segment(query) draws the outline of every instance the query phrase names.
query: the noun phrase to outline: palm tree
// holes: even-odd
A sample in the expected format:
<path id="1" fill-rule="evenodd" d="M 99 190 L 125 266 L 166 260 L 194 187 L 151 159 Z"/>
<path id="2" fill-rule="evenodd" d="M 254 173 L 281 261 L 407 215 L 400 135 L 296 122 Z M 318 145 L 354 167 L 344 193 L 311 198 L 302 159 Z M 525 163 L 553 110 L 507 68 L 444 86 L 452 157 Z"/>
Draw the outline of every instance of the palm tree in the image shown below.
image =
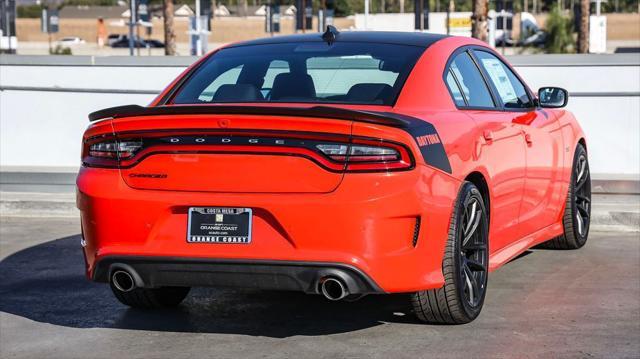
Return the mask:
<path id="1" fill-rule="evenodd" d="M 588 53 L 589 49 L 588 37 L 589 35 L 589 9 L 589 0 L 580 0 L 580 17 L 579 22 L 578 45 L 578 53 Z"/>
<path id="2" fill-rule="evenodd" d="M 473 37 L 482 41 L 487 41 L 487 32 L 488 4 L 488 0 L 474 0 L 473 4 L 472 27 L 472 35 Z"/>
<path id="3" fill-rule="evenodd" d="M 165 55 L 171 56 L 176 55 L 176 36 L 174 26 L 174 0 L 163 0 L 164 31 L 165 51 Z"/>

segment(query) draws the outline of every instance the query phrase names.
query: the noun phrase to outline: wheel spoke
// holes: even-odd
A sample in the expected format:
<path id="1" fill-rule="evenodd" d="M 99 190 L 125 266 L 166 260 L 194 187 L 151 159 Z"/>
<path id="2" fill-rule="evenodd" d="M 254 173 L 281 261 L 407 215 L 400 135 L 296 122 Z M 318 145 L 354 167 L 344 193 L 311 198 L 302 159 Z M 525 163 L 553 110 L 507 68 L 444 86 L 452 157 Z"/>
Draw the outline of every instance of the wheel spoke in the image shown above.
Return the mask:
<path id="1" fill-rule="evenodd" d="M 583 229 L 584 225 L 582 216 L 578 213 L 576 213 L 576 220 L 578 232 L 581 236 L 583 233 Z"/>
<path id="2" fill-rule="evenodd" d="M 481 271 L 485 271 L 485 269 L 484 265 L 480 262 L 473 259 L 467 259 L 467 266 L 471 271 L 476 272 Z"/>
<path id="3" fill-rule="evenodd" d="M 473 222 L 470 221 L 465 230 L 464 237 L 462 245 L 464 247 L 472 236 L 474 235 L 479 225 L 481 219 L 481 215 L 480 210 L 478 210 L 473 212 L 472 219 L 473 217 Z M 475 201 L 474 203 L 474 209 L 475 207 Z"/>
<path id="4" fill-rule="evenodd" d="M 470 242 L 465 245 L 461 248 L 465 251 L 469 251 L 484 250 L 486 249 L 486 245 L 481 243 L 476 243 Z"/>
<path id="5" fill-rule="evenodd" d="M 585 158 L 581 157 L 577 165 L 579 166 L 576 169 L 576 187 L 575 185 L 576 190 L 580 190 L 584 186 L 587 181 L 589 177 L 589 170 L 587 162 Z"/>
<path id="6" fill-rule="evenodd" d="M 589 215 L 588 210 L 588 204 L 582 203 L 578 203 L 577 202 L 576 207 L 582 216 L 587 216 Z"/>
<path id="7" fill-rule="evenodd" d="M 476 299 L 479 298 L 480 294 L 476 278 L 471 271 L 469 267 L 465 264 L 464 269 L 465 274 L 468 290 L 469 288 L 469 302 L 472 306 L 476 304 Z"/>
<path id="8" fill-rule="evenodd" d="M 475 219 L 477 214 L 476 211 L 476 207 L 477 201 L 476 203 L 475 199 L 471 205 L 471 210 L 469 214 L 468 205 L 466 209 L 465 207 L 465 211 L 467 214 L 467 222 L 463 232 L 464 232 L 465 238 Z"/>
<path id="9" fill-rule="evenodd" d="M 579 158 L 576 171 L 577 175 L 576 183 L 580 183 L 580 182 L 585 175 L 586 163 L 585 159 L 582 157 L 580 158 Z"/>
<path id="10" fill-rule="evenodd" d="M 583 186 L 584 186 L 587 181 L 587 178 L 589 177 L 584 177 L 581 181 L 577 182 L 576 185 L 575 189 L 576 191 L 581 190 Z"/>
<path id="11" fill-rule="evenodd" d="M 590 203 L 591 201 L 591 199 L 590 198 L 586 196 L 581 194 L 578 194 L 576 195 L 577 199 L 578 199 L 584 202 Z"/>
<path id="12" fill-rule="evenodd" d="M 475 281 L 472 274 L 469 269 L 465 264 L 463 267 L 465 280 L 469 296 L 468 300 L 471 305 L 473 305 L 474 301 L 474 295 L 476 294 L 475 287 L 476 289 Z"/>

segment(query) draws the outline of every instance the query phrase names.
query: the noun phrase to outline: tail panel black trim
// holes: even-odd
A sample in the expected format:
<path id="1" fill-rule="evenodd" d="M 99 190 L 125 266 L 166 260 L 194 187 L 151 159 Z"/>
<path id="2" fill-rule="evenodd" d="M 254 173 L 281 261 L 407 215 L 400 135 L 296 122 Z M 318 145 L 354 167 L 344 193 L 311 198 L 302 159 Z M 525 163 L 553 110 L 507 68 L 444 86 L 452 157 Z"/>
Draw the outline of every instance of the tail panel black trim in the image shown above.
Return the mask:
<path id="1" fill-rule="evenodd" d="M 317 284 L 322 277 L 331 276 L 341 278 L 353 294 L 385 293 L 373 280 L 360 270 L 350 265 L 339 263 L 259 260 L 228 260 L 199 258 L 135 256 L 109 256 L 102 259 L 97 263 L 92 277 L 94 281 L 107 282 L 113 269 L 125 267 L 139 277 L 143 287 L 151 288 L 165 286 L 222 286 L 280 290 L 291 290 L 314 294 L 319 294 Z"/>

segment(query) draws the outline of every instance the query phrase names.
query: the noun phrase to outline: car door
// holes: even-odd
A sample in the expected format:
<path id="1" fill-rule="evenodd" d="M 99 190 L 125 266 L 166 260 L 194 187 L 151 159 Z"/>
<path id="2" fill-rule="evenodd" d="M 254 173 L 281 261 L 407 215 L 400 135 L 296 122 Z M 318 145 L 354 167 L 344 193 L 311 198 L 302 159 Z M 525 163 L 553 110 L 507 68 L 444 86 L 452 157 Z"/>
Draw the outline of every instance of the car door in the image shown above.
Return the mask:
<path id="1" fill-rule="evenodd" d="M 509 66 L 498 57 L 487 50 L 479 50 L 475 49 L 474 54 L 498 98 L 504 111 L 511 119 L 512 123 L 522 131 L 526 144 L 526 161 L 525 182 L 523 194 L 522 205 L 519 211 L 519 220 L 520 236 L 523 237 L 557 222 L 559 212 L 557 195 L 560 195 L 562 184 L 560 168 L 562 160 L 562 136 L 559 124 L 556 117 L 536 106 L 533 96 L 524 83 Z"/>
<path id="2" fill-rule="evenodd" d="M 469 50 L 461 50 L 450 59 L 445 79 L 458 109 L 463 111 L 473 118 L 477 125 L 477 135 L 479 139 L 476 160 L 488 171 L 491 198 L 490 209 L 490 251 L 494 252 L 518 239 L 518 215 L 521 205 L 525 174 L 525 146 L 524 137 L 519 126 L 513 123 L 511 115 L 501 110 L 484 77 L 481 73 Z"/>

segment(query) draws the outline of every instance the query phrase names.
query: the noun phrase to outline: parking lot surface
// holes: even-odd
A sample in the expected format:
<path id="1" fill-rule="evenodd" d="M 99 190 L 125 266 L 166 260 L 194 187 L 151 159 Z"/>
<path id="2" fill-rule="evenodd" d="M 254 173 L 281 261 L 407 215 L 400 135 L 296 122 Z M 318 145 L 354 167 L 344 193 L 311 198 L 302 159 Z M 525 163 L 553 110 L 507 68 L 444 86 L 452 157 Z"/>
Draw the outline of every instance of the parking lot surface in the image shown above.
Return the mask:
<path id="1" fill-rule="evenodd" d="M 270 358 L 312 358 L 531 357 L 640 357 L 640 238 L 638 233 L 593 232 L 585 248 L 576 251 L 532 250 L 490 275 L 488 293 L 483 312 L 477 320 L 467 325 L 437 326 L 418 323 L 409 311 L 405 295 L 370 296 L 356 302 L 329 302 L 321 297 L 287 292 L 200 288 L 193 290 L 187 300 L 176 310 L 148 312 L 125 308 L 115 300 L 107 285 L 88 282 L 84 277 L 78 220 L 73 218 L 36 218 L 2 217 L 0 221 L 0 358 L 200 358 Z"/>

